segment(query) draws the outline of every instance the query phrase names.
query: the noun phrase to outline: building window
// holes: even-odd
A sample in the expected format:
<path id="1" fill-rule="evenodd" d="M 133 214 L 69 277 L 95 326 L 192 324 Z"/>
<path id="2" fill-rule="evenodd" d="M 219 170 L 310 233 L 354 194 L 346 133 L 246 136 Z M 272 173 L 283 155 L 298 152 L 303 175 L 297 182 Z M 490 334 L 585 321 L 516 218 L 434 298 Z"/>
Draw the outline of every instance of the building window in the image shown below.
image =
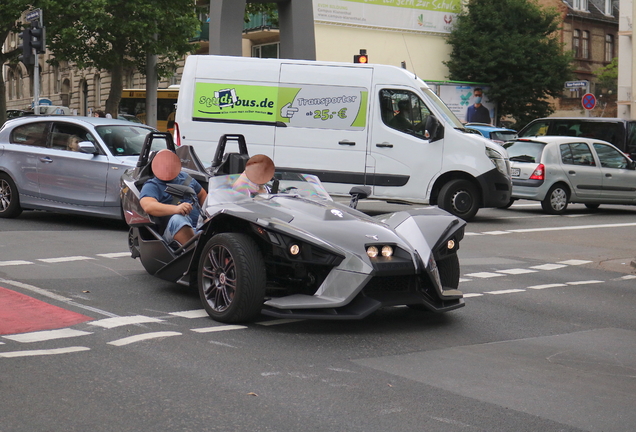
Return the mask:
<path id="1" fill-rule="evenodd" d="M 589 39 L 590 35 L 589 31 L 583 31 L 582 34 L 581 53 L 581 57 L 585 59 L 589 59 L 590 58 L 589 45 Z"/>
<path id="2" fill-rule="evenodd" d="M 252 47 L 252 57 L 265 58 L 279 58 L 279 49 L 280 43 L 279 42 L 275 43 L 265 44 L 260 45 L 256 45 Z"/>
<path id="3" fill-rule="evenodd" d="M 581 54 L 580 49 L 580 30 L 576 29 L 573 30 L 573 35 L 572 48 L 574 55 L 575 58 L 579 58 Z"/>
<path id="4" fill-rule="evenodd" d="M 612 10 L 612 0 L 605 0 L 604 5 L 604 11 L 605 15 L 613 15 Z"/>
<path id="5" fill-rule="evenodd" d="M 576 10 L 584 11 L 588 11 L 588 0 L 574 0 L 573 4 L 573 8 Z"/>
<path id="6" fill-rule="evenodd" d="M 605 37 L 605 62 L 611 62 L 614 57 L 614 39 L 613 35 L 607 34 Z"/>

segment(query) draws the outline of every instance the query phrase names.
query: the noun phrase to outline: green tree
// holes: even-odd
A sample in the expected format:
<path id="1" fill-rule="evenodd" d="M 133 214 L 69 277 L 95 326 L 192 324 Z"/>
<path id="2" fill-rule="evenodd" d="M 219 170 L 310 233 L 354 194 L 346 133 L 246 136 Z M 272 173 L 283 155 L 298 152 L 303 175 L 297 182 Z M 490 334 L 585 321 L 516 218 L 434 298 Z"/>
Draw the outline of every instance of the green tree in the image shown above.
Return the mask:
<path id="1" fill-rule="evenodd" d="M 31 1 L 27 0 L 3 0 L 0 3 L 0 45 L 4 45 L 8 37 L 12 33 L 19 32 L 21 27 L 18 21 L 22 13 L 28 9 Z M 4 75 L 0 71 L 0 126 L 6 121 L 6 88 L 4 80 Z M 6 52 L 0 51 L 0 67 L 4 68 L 5 64 L 16 61 L 19 53 L 17 47 Z"/>
<path id="2" fill-rule="evenodd" d="M 559 97 L 566 81 L 572 76 L 571 53 L 563 51 L 563 46 L 556 37 L 560 22 L 559 14 L 554 10 L 543 9 L 533 0 L 469 0 L 467 7 L 459 16 L 447 42 L 452 48 L 450 59 L 445 63 L 449 69 L 449 79 L 485 83 L 490 87 L 487 94 L 488 99 L 497 103 L 499 116 L 511 115 L 516 121 L 518 128 L 535 118 L 547 116 L 554 111 L 549 102 L 548 97 Z"/>
<path id="3" fill-rule="evenodd" d="M 604 67 L 598 69 L 595 75 L 597 78 L 597 87 L 600 91 L 605 90 L 611 91 L 615 94 L 617 90 L 618 74 L 618 58 L 615 56 L 609 64 Z"/>
<path id="4" fill-rule="evenodd" d="M 140 73 L 145 73 L 146 54 L 150 53 L 158 55 L 158 76 L 169 76 L 176 66 L 176 61 L 194 48 L 188 41 L 194 35 L 200 24 L 195 12 L 194 0 L 138 0 L 132 1 L 110 0 L 32 0 L 43 9 L 47 35 L 47 44 L 54 56 L 52 63 L 63 61 L 73 62 L 81 69 L 92 67 L 110 72 L 111 76 L 110 92 L 106 104 L 106 111 L 116 117 L 123 87 L 123 75 L 126 68 L 136 68 Z"/>

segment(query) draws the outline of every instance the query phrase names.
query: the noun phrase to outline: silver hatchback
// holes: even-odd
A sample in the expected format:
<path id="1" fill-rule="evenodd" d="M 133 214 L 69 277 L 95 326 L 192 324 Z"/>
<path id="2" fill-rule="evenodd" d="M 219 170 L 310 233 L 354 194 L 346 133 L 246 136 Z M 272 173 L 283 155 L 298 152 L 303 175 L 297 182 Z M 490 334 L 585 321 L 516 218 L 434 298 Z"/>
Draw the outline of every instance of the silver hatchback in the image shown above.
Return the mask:
<path id="1" fill-rule="evenodd" d="M 18 216 L 24 208 L 90 215 L 118 219 L 122 218 L 120 199 L 120 177 L 127 168 L 134 167 L 146 135 L 156 129 L 127 121 L 105 118 L 59 116 L 31 116 L 7 121 L 0 130 L 0 217 L 8 218 Z"/>
<path id="2" fill-rule="evenodd" d="M 636 176 L 635 163 L 612 144 L 592 138 L 559 136 L 544 136 L 533 138 L 520 138 L 505 145 L 511 163 L 512 185 L 512 199 L 540 200 L 543 210 L 550 214 L 564 214 L 569 203 L 584 203 L 588 208 L 595 209 L 601 204 L 636 204 Z"/>

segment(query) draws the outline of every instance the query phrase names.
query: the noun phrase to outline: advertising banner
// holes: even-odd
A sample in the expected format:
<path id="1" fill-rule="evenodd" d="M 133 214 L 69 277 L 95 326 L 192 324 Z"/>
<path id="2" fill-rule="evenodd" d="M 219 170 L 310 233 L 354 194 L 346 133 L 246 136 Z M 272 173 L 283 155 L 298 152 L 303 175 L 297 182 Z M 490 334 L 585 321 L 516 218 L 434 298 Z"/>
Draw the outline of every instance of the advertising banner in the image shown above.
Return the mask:
<path id="1" fill-rule="evenodd" d="M 461 10 L 461 0 L 313 0 L 314 12 L 314 19 L 318 21 L 401 30 L 405 30 L 440 33 L 451 33 L 452 24 Z"/>
<path id="2" fill-rule="evenodd" d="M 487 95 L 489 87 L 483 87 L 471 85 L 437 84 L 428 84 L 437 91 L 436 92 L 442 100 L 462 123 L 470 122 L 479 123 L 493 123 L 496 115 L 495 104 L 489 101 Z"/>
<path id="3" fill-rule="evenodd" d="M 363 130 L 366 125 L 368 90 L 360 87 L 347 87 L 308 85 L 284 87 L 272 86 L 197 82 L 195 88 L 193 114 L 194 120 L 229 121 L 243 121 L 251 123 L 268 123 L 281 122 L 293 127 L 323 128 L 332 129 Z"/>

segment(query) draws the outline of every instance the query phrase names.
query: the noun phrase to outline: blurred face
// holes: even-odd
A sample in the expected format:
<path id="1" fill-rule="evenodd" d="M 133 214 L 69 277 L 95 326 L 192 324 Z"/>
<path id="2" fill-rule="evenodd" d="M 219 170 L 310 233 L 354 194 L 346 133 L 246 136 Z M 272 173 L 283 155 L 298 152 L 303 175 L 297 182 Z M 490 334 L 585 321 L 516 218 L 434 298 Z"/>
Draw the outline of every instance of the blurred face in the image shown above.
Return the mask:
<path id="1" fill-rule="evenodd" d="M 155 176 L 162 181 L 169 181 L 175 179 L 179 174 L 181 170 L 181 163 L 179 157 L 174 153 L 169 150 L 165 149 L 158 152 L 155 156 L 152 162 L 152 169 Z"/>

